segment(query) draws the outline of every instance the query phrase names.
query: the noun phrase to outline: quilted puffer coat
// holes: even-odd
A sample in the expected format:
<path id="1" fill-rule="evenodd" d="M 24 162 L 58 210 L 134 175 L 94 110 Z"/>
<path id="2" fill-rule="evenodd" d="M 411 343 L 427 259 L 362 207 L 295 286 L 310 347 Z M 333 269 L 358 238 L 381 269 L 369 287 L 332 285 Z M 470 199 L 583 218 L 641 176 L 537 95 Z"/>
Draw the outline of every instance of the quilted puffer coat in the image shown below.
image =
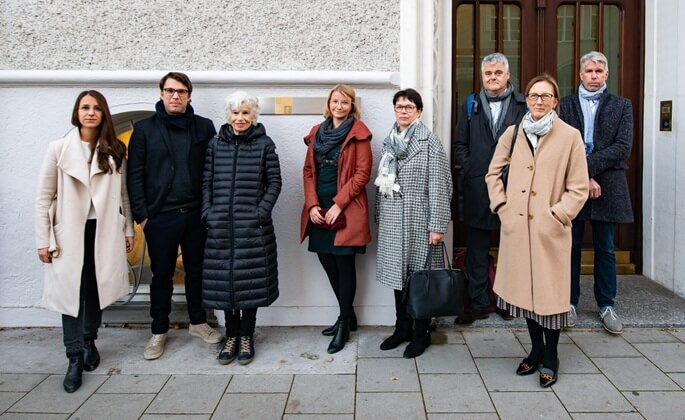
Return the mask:
<path id="1" fill-rule="evenodd" d="M 203 270 L 203 303 L 205 307 L 223 310 L 251 309 L 270 305 L 279 296 L 276 239 L 272 222 L 271 213 L 281 190 L 281 179 L 280 166 L 274 143 L 266 134 L 264 126 L 260 123 L 241 135 L 235 135 L 229 125 L 225 124 L 208 145 L 203 175 L 202 219 L 208 228 Z"/>

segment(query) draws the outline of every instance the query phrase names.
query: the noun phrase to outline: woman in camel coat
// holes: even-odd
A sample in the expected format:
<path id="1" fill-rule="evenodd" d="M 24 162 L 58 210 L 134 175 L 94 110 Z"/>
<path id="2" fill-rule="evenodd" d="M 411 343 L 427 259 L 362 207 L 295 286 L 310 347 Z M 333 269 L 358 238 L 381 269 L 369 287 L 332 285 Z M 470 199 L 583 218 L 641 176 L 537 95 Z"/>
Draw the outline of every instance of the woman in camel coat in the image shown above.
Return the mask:
<path id="1" fill-rule="evenodd" d="M 83 91 L 77 99 L 72 114 L 72 123 L 75 127 L 62 138 L 49 144 L 38 181 L 35 228 L 39 259 L 46 264 L 42 304 L 45 308 L 61 313 L 66 351 L 70 363 L 64 382 L 66 392 L 73 392 L 81 385 L 81 370 L 94 370 L 99 363 L 99 355 L 95 343 L 103 309 L 127 293 L 129 288 L 126 253 L 133 245 L 133 227 L 125 180 L 125 145 L 116 138 L 106 100 L 98 91 Z"/>

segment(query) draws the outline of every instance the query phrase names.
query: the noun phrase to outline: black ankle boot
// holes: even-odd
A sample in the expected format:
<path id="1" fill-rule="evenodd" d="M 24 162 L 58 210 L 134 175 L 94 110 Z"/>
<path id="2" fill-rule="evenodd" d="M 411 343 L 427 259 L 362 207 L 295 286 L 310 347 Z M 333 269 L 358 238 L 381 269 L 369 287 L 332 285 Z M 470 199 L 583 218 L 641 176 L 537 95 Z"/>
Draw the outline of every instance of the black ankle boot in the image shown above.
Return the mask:
<path id="1" fill-rule="evenodd" d="M 64 390 L 68 393 L 72 393 L 80 387 L 82 383 L 82 374 L 84 366 L 84 361 L 82 352 L 77 355 L 73 355 L 68 357 L 69 361 L 68 367 L 63 383 Z"/>
<path id="2" fill-rule="evenodd" d="M 86 340 L 85 343 L 83 353 L 84 357 L 83 366 L 84 370 L 89 372 L 95 370 L 99 366 L 100 360 L 100 356 L 98 351 L 95 345 L 94 340 Z"/>
<path id="3" fill-rule="evenodd" d="M 408 344 L 403 353 L 403 358 L 414 358 L 420 356 L 430 345 L 430 321 L 416 320 L 415 333 L 409 344 Z"/>
<path id="4" fill-rule="evenodd" d="M 253 336 L 241 336 L 240 341 L 238 359 L 238 363 L 242 365 L 249 364 L 253 360 L 255 353 L 254 344 L 254 340 Z"/>
<path id="5" fill-rule="evenodd" d="M 338 327 L 335 335 L 331 341 L 328 347 L 327 352 L 330 354 L 336 353 L 343 349 L 345 345 L 349 338 L 350 332 L 350 322 L 347 320 L 338 320 Z"/>
<path id="6" fill-rule="evenodd" d="M 390 350 L 396 348 L 403 343 L 412 339 L 413 334 L 412 323 L 412 319 L 397 319 L 395 326 L 395 330 L 391 336 L 387 338 L 381 343 L 380 348 L 382 350 Z"/>
<path id="7" fill-rule="evenodd" d="M 328 327 L 320 332 L 325 336 L 331 336 L 335 335 L 339 324 L 339 319 L 334 324 Z M 358 329 L 357 318 L 355 313 L 353 309 L 349 322 L 349 331 L 355 331 Z"/>

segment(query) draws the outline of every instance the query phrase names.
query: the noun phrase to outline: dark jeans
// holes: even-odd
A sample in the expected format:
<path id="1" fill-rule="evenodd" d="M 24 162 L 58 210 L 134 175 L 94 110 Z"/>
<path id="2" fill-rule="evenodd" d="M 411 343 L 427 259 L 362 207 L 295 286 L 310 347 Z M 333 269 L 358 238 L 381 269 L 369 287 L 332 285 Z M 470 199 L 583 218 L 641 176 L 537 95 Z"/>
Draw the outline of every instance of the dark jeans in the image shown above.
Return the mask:
<path id="1" fill-rule="evenodd" d="M 613 306 L 617 291 L 616 280 L 616 263 L 614 243 L 614 239 L 617 223 L 591 221 L 594 250 L 594 294 L 598 307 Z M 581 252 L 585 222 L 574 219 L 572 229 L 572 249 L 571 272 L 571 304 L 577 306 L 579 301 L 580 293 L 580 274 Z"/>
<path id="2" fill-rule="evenodd" d="M 328 277 L 332 288 L 336 296 L 339 306 L 340 319 L 347 320 L 351 318 L 356 290 L 356 281 L 355 254 L 349 255 L 337 255 L 326 253 L 316 253 Z"/>
<path id="3" fill-rule="evenodd" d="M 202 268 L 205 242 L 206 238 L 206 229 L 200 222 L 200 208 L 187 211 L 177 210 L 158 214 L 148 219 L 145 229 L 145 235 L 147 242 L 152 274 L 152 279 L 150 289 L 150 314 L 152 318 L 151 330 L 153 334 L 159 334 L 166 333 L 169 328 L 169 315 L 171 311 L 171 302 L 173 291 L 173 280 L 178 254 L 178 246 L 181 246 L 182 256 L 185 273 L 185 291 L 190 323 L 194 325 L 205 323 L 207 318 L 206 313 L 202 306 Z"/>
<path id="4" fill-rule="evenodd" d="M 86 222 L 84 234 L 84 255 L 79 296 L 79 311 L 77 317 L 62 314 L 63 341 L 68 357 L 82 354 L 85 340 L 97 340 L 97 334 L 102 318 L 102 311 L 100 307 L 95 271 L 94 252 L 94 245 L 96 229 L 96 219 L 91 219 Z"/>
<path id="5" fill-rule="evenodd" d="M 226 326 L 226 337 L 253 336 L 255 331 L 257 308 L 252 309 L 247 309 L 231 311 L 224 311 Z"/>
<path id="6" fill-rule="evenodd" d="M 490 300 L 488 291 L 489 283 L 489 256 L 491 231 L 477 228 L 469 227 L 468 230 L 465 270 L 468 276 L 468 293 L 471 300 L 471 305 L 473 309 L 483 312 L 489 312 L 490 304 Z"/>

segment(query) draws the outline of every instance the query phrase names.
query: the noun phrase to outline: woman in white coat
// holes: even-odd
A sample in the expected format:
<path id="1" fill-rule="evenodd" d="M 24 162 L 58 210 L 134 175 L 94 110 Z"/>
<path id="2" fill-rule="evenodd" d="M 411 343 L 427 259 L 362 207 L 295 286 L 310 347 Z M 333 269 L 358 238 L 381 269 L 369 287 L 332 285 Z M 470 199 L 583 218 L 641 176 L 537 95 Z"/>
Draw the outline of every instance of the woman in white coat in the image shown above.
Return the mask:
<path id="1" fill-rule="evenodd" d="M 91 371 L 98 367 L 100 359 L 95 343 L 103 309 L 127 293 L 129 284 L 125 251 L 132 250 L 134 233 L 125 179 L 125 165 L 126 147 L 115 135 L 111 116 L 105 97 L 96 90 L 81 92 L 76 101 L 72 113 L 72 123 L 75 127 L 62 138 L 49 144 L 39 177 L 36 204 L 36 240 L 39 259 L 46 265 L 42 306 L 62 314 L 63 339 L 69 364 L 63 385 L 66 392 L 73 392 L 81 386 L 82 370 Z"/>

